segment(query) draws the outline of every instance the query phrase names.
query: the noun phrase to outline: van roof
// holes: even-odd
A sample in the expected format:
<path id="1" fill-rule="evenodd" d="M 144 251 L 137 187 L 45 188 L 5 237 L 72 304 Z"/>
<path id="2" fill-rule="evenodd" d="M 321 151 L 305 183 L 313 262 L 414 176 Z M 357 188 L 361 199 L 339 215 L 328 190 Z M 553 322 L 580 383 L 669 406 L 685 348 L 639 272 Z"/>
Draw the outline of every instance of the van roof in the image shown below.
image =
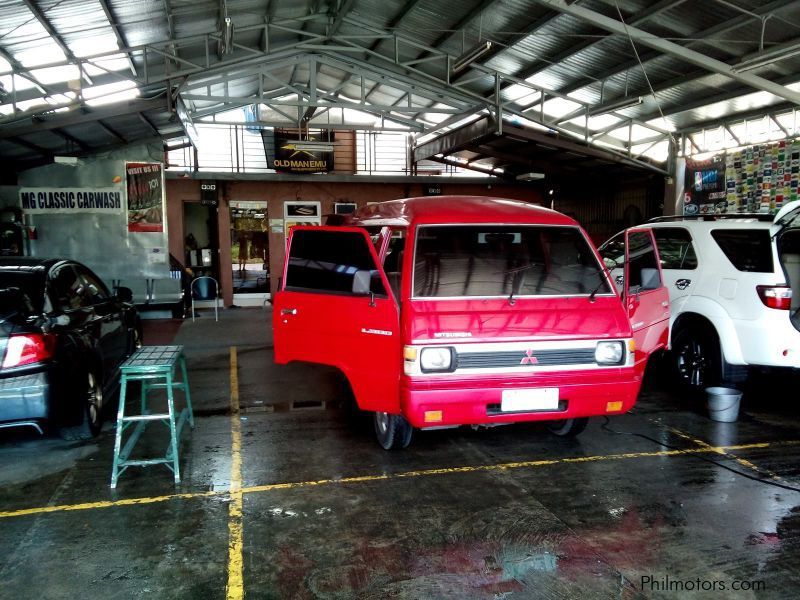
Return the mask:
<path id="1" fill-rule="evenodd" d="M 577 225 L 576 221 L 561 213 L 523 201 L 493 197 L 448 195 L 438 196 L 408 198 L 377 203 L 365 206 L 352 215 L 348 224 L 367 226 L 382 226 L 407 227 L 413 222 L 417 224 L 486 223 L 498 224 L 517 223 L 555 225 Z"/>

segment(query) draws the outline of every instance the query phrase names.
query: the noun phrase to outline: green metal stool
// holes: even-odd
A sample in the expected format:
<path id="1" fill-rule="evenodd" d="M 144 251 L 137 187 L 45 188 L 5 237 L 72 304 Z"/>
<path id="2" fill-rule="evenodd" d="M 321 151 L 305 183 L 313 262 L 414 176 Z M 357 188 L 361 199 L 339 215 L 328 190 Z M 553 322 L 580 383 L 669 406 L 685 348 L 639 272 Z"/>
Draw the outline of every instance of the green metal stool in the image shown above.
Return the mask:
<path id="1" fill-rule="evenodd" d="M 131 355 L 121 366 L 120 394 L 112 475 L 110 487 L 115 488 L 120 475 L 130 466 L 148 466 L 162 463 L 174 472 L 175 485 L 180 483 L 180 473 L 178 447 L 182 428 L 186 420 L 194 429 L 194 423 L 186 365 L 182 346 L 144 346 Z M 146 426 L 150 421 L 160 421 L 169 427 L 171 439 L 164 457 L 148 459 L 130 460 L 129 457 Z M 132 381 L 141 381 L 140 415 L 125 416 L 127 384 Z M 148 392 L 158 389 L 166 389 L 167 397 L 167 413 L 150 413 L 147 400 Z M 183 390 L 186 404 L 176 419 L 173 394 L 174 389 Z M 122 449 L 122 439 L 124 431 L 135 422 L 136 426 Z M 175 377 L 179 365 L 182 379 L 176 382 Z"/>

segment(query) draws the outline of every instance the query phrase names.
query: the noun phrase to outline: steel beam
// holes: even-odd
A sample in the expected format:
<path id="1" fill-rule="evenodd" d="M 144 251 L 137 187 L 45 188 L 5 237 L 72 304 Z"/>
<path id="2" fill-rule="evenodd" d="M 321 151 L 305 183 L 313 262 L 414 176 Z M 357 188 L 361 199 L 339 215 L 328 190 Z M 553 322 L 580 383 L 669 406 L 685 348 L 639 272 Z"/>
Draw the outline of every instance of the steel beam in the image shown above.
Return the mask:
<path id="1" fill-rule="evenodd" d="M 800 105 L 800 93 L 753 74 L 736 72 L 730 65 L 668 40 L 663 39 L 641 29 L 628 25 L 597 12 L 573 4 L 569 4 L 564 0 L 534 0 L 536 3 L 580 19 L 659 51 L 676 57 L 707 70 L 718 73 L 758 90 L 763 90 Z"/>

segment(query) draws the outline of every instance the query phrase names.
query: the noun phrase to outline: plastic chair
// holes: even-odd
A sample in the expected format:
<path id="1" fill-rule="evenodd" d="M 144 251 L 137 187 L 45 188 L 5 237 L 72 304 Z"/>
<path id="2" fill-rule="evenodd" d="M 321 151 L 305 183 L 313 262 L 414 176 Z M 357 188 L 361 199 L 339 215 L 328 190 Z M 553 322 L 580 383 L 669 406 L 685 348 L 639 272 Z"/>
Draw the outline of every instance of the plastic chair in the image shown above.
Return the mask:
<path id="1" fill-rule="evenodd" d="M 202 276 L 194 279 L 191 284 L 192 320 L 195 321 L 195 301 L 214 301 L 215 317 L 215 321 L 218 321 L 219 293 L 219 288 L 217 280 L 209 276 Z"/>

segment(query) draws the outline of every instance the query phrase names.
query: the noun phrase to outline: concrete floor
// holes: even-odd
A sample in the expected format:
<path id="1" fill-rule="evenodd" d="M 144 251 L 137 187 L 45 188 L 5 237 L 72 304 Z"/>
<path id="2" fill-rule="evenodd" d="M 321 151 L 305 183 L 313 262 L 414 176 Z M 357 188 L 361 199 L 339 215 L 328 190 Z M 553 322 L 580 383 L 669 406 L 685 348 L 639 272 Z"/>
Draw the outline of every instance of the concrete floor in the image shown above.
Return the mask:
<path id="1" fill-rule="evenodd" d="M 384 453 L 373 439 L 370 421 L 348 415 L 346 387 L 332 370 L 308 365 L 273 366 L 268 309 L 230 309 L 216 323 L 208 310 L 195 322 L 146 322 L 145 343 L 177 342 L 186 346 L 197 427 L 182 438 L 183 483 L 176 489 L 166 468 L 129 469 L 114 493 L 109 489 L 114 433 L 111 422 L 95 442 L 71 443 L 25 431 L 0 430 L 0 598 L 378 598 L 794 598 L 800 581 L 800 493 L 756 481 L 761 479 L 800 488 L 800 424 L 796 380 L 756 378 L 744 398 L 743 414 L 737 423 L 713 423 L 693 403 L 668 395 L 649 383 L 633 413 L 612 420 L 594 419 L 578 440 L 557 439 L 535 424 L 476 431 L 465 429 L 416 433 L 411 448 L 401 453 Z M 142 451 L 164 448 L 164 429 L 151 426 L 142 441 Z M 238 369 L 231 369 L 232 345 Z M 233 411 L 238 390 L 239 416 Z"/>

